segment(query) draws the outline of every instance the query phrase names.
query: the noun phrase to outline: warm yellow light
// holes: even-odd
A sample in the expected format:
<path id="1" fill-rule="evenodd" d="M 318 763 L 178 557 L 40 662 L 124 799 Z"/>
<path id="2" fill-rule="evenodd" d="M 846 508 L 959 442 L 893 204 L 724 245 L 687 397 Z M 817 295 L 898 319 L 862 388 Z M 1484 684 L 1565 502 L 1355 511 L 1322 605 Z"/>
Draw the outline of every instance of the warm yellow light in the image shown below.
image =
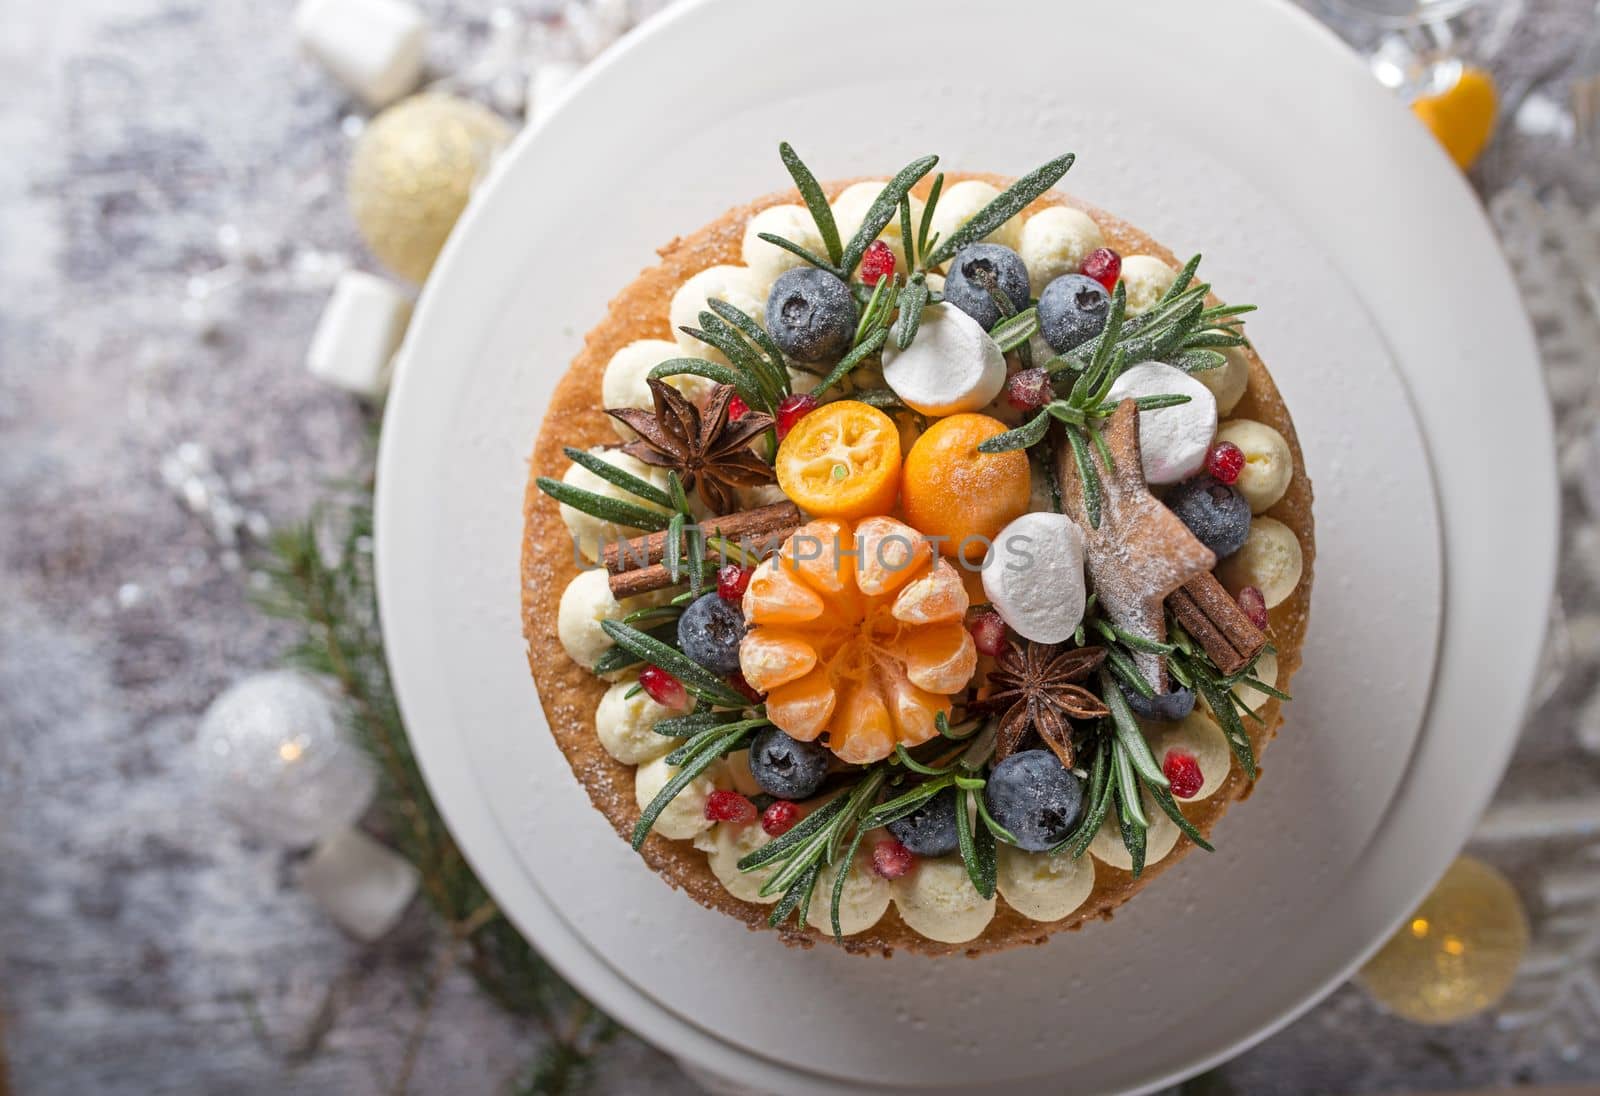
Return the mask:
<path id="1" fill-rule="evenodd" d="M 280 758 L 285 762 L 291 763 L 296 761 L 303 755 L 303 748 L 297 741 L 288 741 L 280 745 L 279 752 Z"/>
<path id="2" fill-rule="evenodd" d="M 1453 935 L 1449 935 L 1445 937 L 1442 945 L 1443 949 L 1448 955 L 1460 957 L 1466 949 L 1464 942 L 1460 938 Z"/>
<path id="3" fill-rule="evenodd" d="M 1410 928 L 1413 935 L 1418 938 L 1423 938 L 1428 934 L 1430 927 L 1428 920 L 1426 918 L 1418 917 L 1411 921 Z"/>

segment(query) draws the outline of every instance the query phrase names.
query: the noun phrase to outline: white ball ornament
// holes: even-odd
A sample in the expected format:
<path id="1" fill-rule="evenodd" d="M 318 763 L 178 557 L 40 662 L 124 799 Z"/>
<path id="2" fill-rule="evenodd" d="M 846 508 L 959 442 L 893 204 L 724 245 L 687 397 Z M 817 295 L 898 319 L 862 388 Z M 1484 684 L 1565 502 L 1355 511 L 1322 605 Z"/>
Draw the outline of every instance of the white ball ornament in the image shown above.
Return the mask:
<path id="1" fill-rule="evenodd" d="M 200 721 L 197 736 L 200 763 L 214 800 L 247 827 L 283 846 L 302 849 L 349 828 L 368 809 L 376 790 L 376 776 L 368 759 L 342 728 L 332 696 L 320 683 L 301 673 L 284 670 L 257 674 L 232 685 L 212 702 Z"/>
<path id="2" fill-rule="evenodd" d="M 1216 431 L 1217 417 L 1215 398 L 1210 390 L 1188 373 L 1160 362 L 1145 362 L 1131 366 L 1120 375 L 1110 390 L 1108 401 L 1164 395 L 1188 396 L 1188 403 L 1139 412 L 1139 440 L 1145 481 L 1154 485 L 1178 483 L 1201 471 Z"/>

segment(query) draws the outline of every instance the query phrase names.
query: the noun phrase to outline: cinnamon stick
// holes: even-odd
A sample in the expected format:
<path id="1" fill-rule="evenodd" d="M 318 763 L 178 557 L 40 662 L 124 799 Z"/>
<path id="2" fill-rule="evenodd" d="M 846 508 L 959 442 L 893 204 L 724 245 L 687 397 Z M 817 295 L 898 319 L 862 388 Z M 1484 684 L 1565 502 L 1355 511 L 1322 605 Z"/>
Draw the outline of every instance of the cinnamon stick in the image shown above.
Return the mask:
<path id="1" fill-rule="evenodd" d="M 709 519 L 701 527 L 710 535 L 715 535 L 731 541 L 767 538 L 779 541 L 799 527 L 803 520 L 800 510 L 790 501 L 770 505 Z M 601 562 L 613 576 L 649 569 L 665 557 L 667 531 L 658 531 L 624 542 L 604 545 Z M 649 588 L 657 590 L 668 583 Z"/>
<path id="2" fill-rule="evenodd" d="M 662 589 L 672 585 L 677 581 L 683 581 L 682 572 L 676 581 L 662 562 L 652 565 L 609 576 L 608 583 L 613 597 L 619 600 Z"/>
<path id="3" fill-rule="evenodd" d="M 1232 674 L 1245 667 L 1266 645 L 1266 637 L 1246 616 L 1235 600 L 1210 572 L 1193 579 L 1169 596 L 1168 604 L 1179 621 L 1201 646 L 1224 675 Z"/>

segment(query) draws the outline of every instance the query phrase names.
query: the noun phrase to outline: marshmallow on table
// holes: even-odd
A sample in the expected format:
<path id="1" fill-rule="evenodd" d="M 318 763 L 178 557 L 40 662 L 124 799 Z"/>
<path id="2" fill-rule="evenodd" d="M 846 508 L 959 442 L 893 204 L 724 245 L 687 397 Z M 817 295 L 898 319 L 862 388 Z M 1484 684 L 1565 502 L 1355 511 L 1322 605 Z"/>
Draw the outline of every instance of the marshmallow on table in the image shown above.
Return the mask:
<path id="1" fill-rule="evenodd" d="M 319 320 L 306 356 L 307 369 L 319 379 L 371 400 L 381 397 L 389 383 L 391 360 L 405 332 L 411 309 L 410 297 L 394 283 L 361 271 L 347 271 L 340 276 Z"/>
<path id="2" fill-rule="evenodd" d="M 299 883 L 346 932 L 369 943 L 388 933 L 399 920 L 418 888 L 419 872 L 410 862 L 357 830 L 351 828 L 322 842 L 299 869 Z"/>
<path id="3" fill-rule="evenodd" d="M 982 566 L 982 585 L 988 598 L 1005 623 L 1025 638 L 1043 643 L 1059 643 L 1071 638 L 1082 619 L 1086 605 L 1083 532 L 1069 516 L 1042 510 L 1026 514 L 1009 523 L 996 538 Z"/>
<path id="4" fill-rule="evenodd" d="M 403 0 L 301 0 L 293 14 L 293 29 L 299 44 L 340 82 L 374 108 L 385 106 L 413 89 L 421 78 L 427 23 L 420 10 Z"/>
<path id="5" fill-rule="evenodd" d="M 1031 290 L 1036 298 L 1050 282 L 1063 275 L 1077 273 L 1084 259 L 1092 251 L 1105 245 L 1099 226 L 1085 212 L 1065 206 L 1044 209 L 1028 218 L 1021 227 L 1018 251 L 1029 273 Z"/>
<path id="6" fill-rule="evenodd" d="M 885 343 L 882 353 L 884 381 L 909 408 L 928 415 L 943 416 L 985 408 L 1001 392 L 1006 380 L 1005 358 L 996 341 L 970 316 L 946 302 L 925 308 L 915 337 L 907 350 L 901 351 L 893 338 Z"/>
<path id="7" fill-rule="evenodd" d="M 1303 574 L 1303 553 L 1295 533 L 1287 526 L 1273 518 L 1261 516 L 1254 519 L 1244 545 L 1236 552 L 1221 562 L 1216 571 L 1217 578 L 1235 597 L 1244 586 L 1253 586 L 1260 590 L 1268 608 L 1274 607 L 1286 600 L 1298 585 Z"/>
<path id="8" fill-rule="evenodd" d="M 943 188 L 931 219 L 929 236 L 930 240 L 937 236 L 940 246 L 1002 193 L 994 185 L 982 180 L 965 180 Z M 1020 217 L 1014 215 L 982 239 L 972 241 L 998 244 L 1015 250 L 1019 249 L 1024 225 Z"/>
<path id="9" fill-rule="evenodd" d="M 1236 419 L 1221 424 L 1217 433 L 1217 441 L 1229 441 L 1240 449 L 1246 460 L 1235 485 L 1255 515 L 1264 512 L 1282 499 L 1293 477 L 1293 457 L 1286 439 L 1272 427 L 1253 420 Z"/>
<path id="10" fill-rule="evenodd" d="M 1120 279 L 1124 284 L 1126 299 L 1126 316 L 1133 317 L 1148 311 L 1155 306 L 1176 280 L 1177 272 L 1160 259 L 1145 255 L 1135 255 L 1123 258 L 1121 266 Z"/>
<path id="11" fill-rule="evenodd" d="M 1189 478 L 1201 470 L 1216 431 L 1217 419 L 1215 398 L 1207 387 L 1186 372 L 1160 362 L 1145 362 L 1131 366 L 1118 377 L 1109 392 L 1108 402 L 1160 395 L 1190 396 L 1189 403 L 1139 412 L 1139 443 L 1145 480 L 1151 484 L 1173 484 Z"/>

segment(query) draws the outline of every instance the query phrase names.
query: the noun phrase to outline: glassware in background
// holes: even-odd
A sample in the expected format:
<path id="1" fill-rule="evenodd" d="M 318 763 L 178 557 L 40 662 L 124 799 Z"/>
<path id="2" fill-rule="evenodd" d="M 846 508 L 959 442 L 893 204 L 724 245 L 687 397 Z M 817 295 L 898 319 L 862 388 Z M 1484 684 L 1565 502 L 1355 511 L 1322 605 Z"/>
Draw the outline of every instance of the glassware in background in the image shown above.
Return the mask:
<path id="1" fill-rule="evenodd" d="M 1331 22 L 1367 59 L 1376 78 L 1408 101 L 1449 91 L 1459 80 L 1464 69 L 1463 47 L 1480 23 L 1480 0 L 1324 0 Z"/>

